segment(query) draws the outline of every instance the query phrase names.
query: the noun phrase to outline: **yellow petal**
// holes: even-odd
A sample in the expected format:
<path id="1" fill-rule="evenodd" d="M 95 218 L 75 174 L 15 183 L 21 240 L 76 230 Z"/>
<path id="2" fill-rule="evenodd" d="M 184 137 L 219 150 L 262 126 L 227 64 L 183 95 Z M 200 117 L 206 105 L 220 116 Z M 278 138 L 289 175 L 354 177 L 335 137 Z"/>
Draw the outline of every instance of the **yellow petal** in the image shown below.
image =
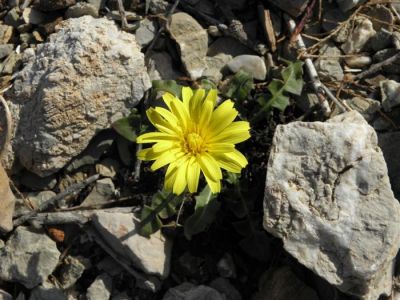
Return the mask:
<path id="1" fill-rule="evenodd" d="M 215 106 L 217 101 L 217 97 L 218 91 L 215 89 L 211 89 L 207 95 L 207 96 L 205 100 L 206 101 L 210 101 L 214 104 L 212 105 Z"/>
<path id="2" fill-rule="evenodd" d="M 154 171 L 172 162 L 176 161 L 177 158 L 176 151 L 164 151 L 166 152 L 162 152 L 152 165 L 151 167 L 152 171 Z"/>
<path id="3" fill-rule="evenodd" d="M 171 100 L 171 110 L 178 120 L 183 129 L 187 128 L 189 120 L 190 120 L 189 115 L 187 111 L 182 102 L 176 99 L 175 98 L 172 102 Z"/>
<path id="4" fill-rule="evenodd" d="M 171 163 L 168 167 L 166 173 L 164 183 L 164 189 L 168 191 L 172 191 L 177 173 L 177 166 L 175 163 Z"/>
<path id="5" fill-rule="evenodd" d="M 231 143 L 213 143 L 207 145 L 208 152 L 215 153 L 221 152 L 222 153 L 232 152 L 235 149 L 233 144 Z"/>
<path id="6" fill-rule="evenodd" d="M 178 145 L 177 147 L 176 142 L 162 141 L 163 142 L 159 142 L 153 145 L 152 148 L 154 152 L 154 153 L 158 153 L 170 150 L 173 148 L 178 148 Z"/>
<path id="7" fill-rule="evenodd" d="M 234 144 L 242 142 L 250 138 L 250 134 L 249 131 L 250 127 L 248 122 L 246 121 L 238 121 L 232 123 L 221 132 L 217 135 L 213 136 L 211 136 L 207 139 L 208 143 L 232 143 Z"/>
<path id="8" fill-rule="evenodd" d="M 137 155 L 138 159 L 145 161 L 153 160 L 157 159 L 160 155 L 159 153 L 155 153 L 152 148 L 149 148 L 145 149 L 138 151 Z"/>
<path id="9" fill-rule="evenodd" d="M 189 160 L 187 158 L 183 158 L 185 159 L 179 164 L 175 180 L 173 187 L 173 193 L 177 195 L 180 195 L 185 189 L 187 185 L 187 181 L 186 177 L 188 164 Z"/>
<path id="10" fill-rule="evenodd" d="M 190 99 L 192 98 L 193 94 L 193 92 L 191 88 L 189 87 L 183 87 L 182 90 L 182 99 L 185 106 L 188 110 L 189 112 L 189 107 Z"/>
<path id="11" fill-rule="evenodd" d="M 203 89 L 198 89 L 196 90 L 195 90 L 194 94 L 190 101 L 189 106 L 190 117 L 192 118 L 194 122 L 198 122 L 200 115 L 202 105 L 204 96 L 205 96 L 205 90 Z"/>
<path id="12" fill-rule="evenodd" d="M 220 192 L 221 190 L 221 185 L 220 180 L 216 181 L 211 180 L 209 177 L 205 176 L 206 181 L 209 186 L 212 193 L 215 194 Z"/>
<path id="13" fill-rule="evenodd" d="M 187 171 L 187 179 L 189 192 L 192 193 L 196 192 L 198 188 L 198 186 L 200 175 L 200 166 L 194 157 L 190 157 L 192 158 L 190 159 Z"/>
<path id="14" fill-rule="evenodd" d="M 200 112 L 199 124 L 199 128 L 200 128 L 202 132 L 206 132 L 205 131 L 211 119 L 213 111 L 214 105 L 211 100 L 205 100 L 202 106 L 202 108 Z"/>
<path id="15" fill-rule="evenodd" d="M 209 133 L 213 136 L 217 135 L 233 122 L 235 118 L 236 118 L 238 114 L 237 110 L 233 108 L 233 102 L 229 100 L 226 100 L 213 112 L 209 126 Z"/>
<path id="16" fill-rule="evenodd" d="M 240 173 L 243 167 L 244 168 L 247 164 L 247 160 L 239 151 L 235 149 L 234 151 L 227 153 L 212 153 L 212 155 L 218 163 L 220 167 L 228 171 L 235 173 Z"/>
<path id="17" fill-rule="evenodd" d="M 237 163 L 242 167 L 244 168 L 248 163 L 248 162 L 245 156 L 239 151 L 235 149 L 233 152 L 225 153 L 224 155 L 229 159 L 236 162 Z"/>
<path id="18" fill-rule="evenodd" d="M 166 133 L 170 134 L 174 134 L 176 131 L 176 127 L 172 126 L 171 123 L 167 122 L 158 112 L 156 112 L 154 108 L 149 108 L 146 112 L 146 114 L 151 123 L 159 130 Z"/>
<path id="19" fill-rule="evenodd" d="M 174 95 L 168 92 L 165 92 L 162 97 L 165 103 L 170 110 L 171 108 L 170 104 L 172 100 L 176 98 Z"/>
<path id="20" fill-rule="evenodd" d="M 208 177 L 213 181 L 217 181 L 221 179 L 222 177 L 222 173 L 220 168 L 218 164 L 214 158 L 210 155 L 206 153 L 202 153 L 196 157 L 199 164 L 204 175 Z"/>
<path id="21" fill-rule="evenodd" d="M 155 111 L 159 114 L 172 126 L 177 126 L 178 119 L 177 119 L 175 115 L 166 109 L 161 107 L 155 107 Z"/>
<path id="22" fill-rule="evenodd" d="M 139 136 L 136 140 L 137 143 L 154 143 L 162 141 L 178 141 L 179 139 L 179 137 L 162 132 L 149 132 L 151 133 L 146 133 Z"/>

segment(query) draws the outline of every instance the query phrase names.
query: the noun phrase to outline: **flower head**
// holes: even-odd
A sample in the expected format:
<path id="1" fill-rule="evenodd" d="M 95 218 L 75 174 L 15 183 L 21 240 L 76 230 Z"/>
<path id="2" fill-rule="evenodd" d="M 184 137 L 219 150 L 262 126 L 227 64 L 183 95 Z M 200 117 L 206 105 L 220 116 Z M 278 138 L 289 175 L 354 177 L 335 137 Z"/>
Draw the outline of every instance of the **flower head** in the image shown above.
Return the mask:
<path id="1" fill-rule="evenodd" d="M 153 171 L 168 165 L 165 177 L 165 188 L 179 195 L 187 188 L 192 193 L 197 191 L 200 174 L 203 174 L 212 192 L 216 193 L 220 192 L 222 175 L 221 168 L 230 172 L 239 173 L 247 164 L 247 160 L 242 153 L 235 149 L 235 144 L 245 141 L 250 137 L 249 130 L 249 123 L 245 121 L 234 121 L 238 114 L 231 100 L 227 100 L 215 108 L 217 97 L 217 90 L 210 90 L 206 96 L 204 89 L 193 90 L 185 86 L 182 90 L 182 100 L 169 93 L 163 94 L 163 99 L 168 109 L 161 107 L 151 107 L 146 112 L 148 118 L 158 131 L 143 134 L 137 138 L 137 143 L 155 143 L 152 147 L 139 151 L 137 156 L 142 160 L 155 160 L 151 167 Z"/>

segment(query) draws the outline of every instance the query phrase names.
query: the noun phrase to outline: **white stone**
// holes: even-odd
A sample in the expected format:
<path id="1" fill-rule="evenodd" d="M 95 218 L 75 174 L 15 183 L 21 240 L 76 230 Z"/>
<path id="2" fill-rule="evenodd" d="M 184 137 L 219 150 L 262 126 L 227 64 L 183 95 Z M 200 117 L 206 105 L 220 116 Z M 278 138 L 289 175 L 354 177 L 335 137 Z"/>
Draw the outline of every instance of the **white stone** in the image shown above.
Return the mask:
<path id="1" fill-rule="evenodd" d="M 367 43 L 370 39 L 372 37 L 376 34 L 376 31 L 374 30 L 372 22 L 366 18 L 360 18 L 356 21 L 356 25 L 353 31 L 350 35 L 347 40 L 342 46 L 342 50 L 347 54 L 352 54 L 359 53 Z"/>
<path id="2" fill-rule="evenodd" d="M 56 172 L 74 157 L 87 147 L 92 137 L 101 129 L 108 128 L 113 121 L 127 114 L 140 100 L 151 85 L 144 63 L 144 57 L 133 35 L 119 30 L 113 22 L 103 18 L 96 19 L 89 16 L 71 19 L 62 23 L 57 32 L 51 35 L 48 42 L 38 45 L 35 54 L 31 50 L 25 66 L 14 81 L 14 88 L 8 99 L 17 130 L 13 143 L 13 149 L 25 168 L 43 177 Z"/>
<path id="3" fill-rule="evenodd" d="M 282 239 L 286 250 L 304 265 L 344 292 L 366 299 L 375 300 L 382 294 L 390 295 L 392 283 L 393 260 L 397 253 L 400 245 L 400 204 L 394 197 L 390 186 L 386 164 L 381 151 L 377 144 L 377 137 L 375 132 L 358 112 L 352 111 L 333 118 L 326 122 L 295 122 L 277 127 L 268 164 L 264 204 L 264 228 L 274 235 Z"/>
<path id="4" fill-rule="evenodd" d="M 108 275 L 106 273 L 100 274 L 102 275 L 97 276 L 95 280 L 88 289 L 87 292 L 86 296 L 88 300 L 109 300 L 112 290 L 112 278 Z"/>
<path id="5" fill-rule="evenodd" d="M 384 110 L 384 111 L 389 112 L 391 111 L 393 107 L 400 105 L 400 83 L 397 82 L 393 80 L 384 80 L 379 83 L 380 85 L 381 92 L 382 98 L 382 106 Z"/>
<path id="6" fill-rule="evenodd" d="M 145 273 L 157 275 L 163 278 L 167 277 L 169 273 L 172 245 L 172 241 L 163 236 L 159 230 L 148 238 L 141 236 L 137 231 L 137 227 L 139 222 L 132 213 L 128 213 L 99 211 L 94 214 L 94 224 L 96 229 L 108 243 L 109 246 L 117 253 L 131 260 L 136 267 L 142 269 Z"/>
<path id="7" fill-rule="evenodd" d="M 261 57 L 253 55 L 239 55 L 232 59 L 227 65 L 231 72 L 236 73 L 240 70 L 242 70 L 250 74 L 254 78 L 258 80 L 265 80 L 267 72 L 265 62 Z"/>

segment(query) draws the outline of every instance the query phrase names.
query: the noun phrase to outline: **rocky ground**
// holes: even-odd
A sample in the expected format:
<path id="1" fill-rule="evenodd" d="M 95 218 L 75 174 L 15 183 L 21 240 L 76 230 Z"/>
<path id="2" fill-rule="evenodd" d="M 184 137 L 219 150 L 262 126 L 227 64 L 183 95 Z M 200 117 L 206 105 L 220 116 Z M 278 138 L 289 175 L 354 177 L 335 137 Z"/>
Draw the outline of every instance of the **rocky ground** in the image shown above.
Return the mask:
<path id="1" fill-rule="evenodd" d="M 0 190 L 0 300 L 117 299 L 291 300 L 400 299 L 400 266 L 396 259 L 400 244 L 400 96 L 400 2 L 373 0 L 262 0 L 169 0 L 0 0 Z M 142 235 L 143 211 L 157 201 L 163 201 L 163 171 L 151 172 L 148 163 L 136 159 L 135 133 L 141 130 L 145 108 L 156 103 L 162 91 L 179 92 L 179 85 L 218 89 L 221 99 L 233 98 L 241 119 L 250 121 L 252 138 L 238 147 L 250 162 L 239 178 L 226 173 L 222 191 L 205 213 L 200 228 L 187 229 L 190 218 L 201 196 L 188 195 L 172 214 L 161 215 L 159 227 L 148 237 Z"/>

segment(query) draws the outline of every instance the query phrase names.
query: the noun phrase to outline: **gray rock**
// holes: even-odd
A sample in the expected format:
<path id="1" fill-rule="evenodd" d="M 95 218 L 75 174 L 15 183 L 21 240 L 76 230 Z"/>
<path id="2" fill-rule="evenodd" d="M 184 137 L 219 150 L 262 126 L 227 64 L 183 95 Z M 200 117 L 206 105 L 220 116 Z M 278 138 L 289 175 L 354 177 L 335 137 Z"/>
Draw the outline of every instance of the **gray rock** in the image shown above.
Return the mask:
<path id="1" fill-rule="evenodd" d="M 7 242 L 4 248 L 0 248 L 0 279 L 6 281 L 19 282 L 28 288 L 32 288 L 38 285 L 47 279 L 57 266 L 60 254 L 56 246 L 55 242 L 42 232 L 37 232 L 25 227 L 20 226 L 15 230 L 10 238 Z"/>
<path id="2" fill-rule="evenodd" d="M 149 11 L 153 14 L 165 14 L 170 7 L 171 6 L 167 1 L 163 0 L 150 0 L 149 3 Z"/>
<path id="3" fill-rule="evenodd" d="M 317 300 L 319 299 L 316 292 L 299 280 L 297 276 L 293 273 L 289 267 L 284 266 L 276 270 L 271 269 L 262 275 L 259 285 L 260 290 L 257 294 L 253 300 L 267 300 L 271 299 L 278 300 L 287 300 L 291 299 L 302 300 Z"/>
<path id="4" fill-rule="evenodd" d="M 12 222 L 14 212 L 15 204 L 15 197 L 10 187 L 9 179 L 7 174 L 0 163 L 0 233 L 6 233 L 10 232 L 13 228 L 13 220 Z"/>
<path id="5" fill-rule="evenodd" d="M 174 69 L 174 65 L 171 56 L 166 52 L 151 52 L 148 57 L 146 65 L 147 65 L 149 76 L 151 80 L 174 80 L 183 75 L 183 74 L 179 72 Z"/>
<path id="6" fill-rule="evenodd" d="M 109 127 L 112 122 L 127 114 L 136 105 L 150 85 L 150 81 L 144 65 L 143 55 L 137 45 L 133 35 L 118 30 L 114 23 L 103 18 L 95 19 L 89 16 L 76 19 L 70 19 L 64 22 L 57 33 L 51 35 L 48 42 L 38 45 L 35 55 L 31 57 L 15 81 L 10 101 L 18 130 L 13 141 L 13 149 L 24 167 L 40 176 L 47 176 L 56 172 L 86 147 L 93 136 L 100 130 Z"/>
<path id="7" fill-rule="evenodd" d="M 350 10 L 358 5 L 363 3 L 367 1 L 365 0 L 336 0 L 337 3 L 342 11 L 345 11 L 343 12 Z"/>
<path id="8" fill-rule="evenodd" d="M 33 209 L 37 209 L 39 206 L 51 198 L 56 195 L 53 191 L 43 191 L 39 192 L 32 192 L 25 194 L 25 198 L 23 199 L 17 199 L 15 207 L 14 218 L 18 217 L 29 212 Z"/>
<path id="9" fill-rule="evenodd" d="M 284 11 L 293 16 L 297 17 L 304 12 L 303 11 L 307 8 L 308 0 L 271 0 L 272 3 L 277 6 Z"/>
<path id="10" fill-rule="evenodd" d="M 120 165 L 118 161 L 111 158 L 105 158 L 105 159 L 100 162 L 101 163 L 96 164 L 96 172 L 102 176 L 104 177 L 115 178 L 120 168 Z"/>
<path id="11" fill-rule="evenodd" d="M 3 290 L 0 289 L 0 300 L 13 300 L 13 299 L 12 295 Z"/>
<path id="12" fill-rule="evenodd" d="M 222 73 L 223 69 L 228 62 L 232 60 L 232 56 L 221 53 L 211 57 L 207 56 L 205 59 L 206 68 L 203 72 L 203 76 L 217 83 L 222 79 L 223 75 Z"/>
<path id="13" fill-rule="evenodd" d="M 396 198 L 400 200 L 400 153 L 399 149 L 400 145 L 400 132 L 390 132 L 388 133 L 382 133 L 378 134 L 378 143 L 382 150 L 386 163 L 388 167 L 388 172 L 392 188 Z"/>
<path id="14" fill-rule="evenodd" d="M 99 9 L 95 6 L 89 3 L 83 2 L 78 2 L 68 8 L 65 14 L 65 18 L 79 18 L 84 16 L 87 15 L 94 17 L 98 17 L 99 15 Z"/>
<path id="15" fill-rule="evenodd" d="M 110 201 L 115 195 L 115 187 L 113 181 L 109 178 L 104 178 L 97 181 L 96 181 L 95 185 L 92 190 L 89 194 L 84 200 L 81 205 L 83 206 L 87 206 L 104 204 Z"/>
<path id="16" fill-rule="evenodd" d="M 0 44 L 0 59 L 4 59 L 3 58 L 8 56 L 13 50 L 14 46 L 13 44 Z"/>
<path id="17" fill-rule="evenodd" d="M 385 80 L 380 82 L 380 86 L 382 99 L 382 106 L 384 110 L 384 111 L 389 112 L 391 111 L 393 107 L 400 105 L 400 83 L 397 82 L 393 80 Z"/>
<path id="18" fill-rule="evenodd" d="M 49 12 L 50 11 L 54 11 L 63 9 L 75 4 L 76 2 L 76 0 L 39 0 L 38 3 L 38 8 L 43 11 Z"/>
<path id="19" fill-rule="evenodd" d="M 209 299 L 216 300 L 226 300 L 225 296 L 224 296 L 214 289 L 210 287 L 202 285 L 196 286 L 188 282 L 185 282 L 174 288 L 170 288 L 166 293 L 162 299 L 165 300 L 211 300 Z"/>
<path id="20" fill-rule="evenodd" d="M 208 47 L 208 37 L 207 33 L 195 19 L 188 14 L 180 12 L 172 15 L 169 27 L 169 31 L 173 39 L 177 42 L 180 52 L 182 62 L 189 76 L 194 80 L 200 78 L 205 68 L 205 58 Z"/>
<path id="21" fill-rule="evenodd" d="M 85 270 L 90 266 L 90 262 L 87 258 L 81 257 L 75 257 L 69 256 L 65 258 L 65 259 L 60 271 L 60 277 L 59 279 L 63 289 L 68 289 L 72 287 L 82 275 Z"/>
<path id="22" fill-rule="evenodd" d="M 44 23 L 46 20 L 46 15 L 40 11 L 34 8 L 28 7 L 23 10 L 22 18 L 23 17 L 25 23 L 28 24 L 38 25 Z"/>
<path id="23" fill-rule="evenodd" d="M 240 69 L 250 74 L 254 78 L 258 80 L 265 80 L 267 72 L 266 66 L 264 61 L 261 57 L 253 55 L 240 55 L 232 59 L 227 65 L 227 66 L 233 73 L 237 73 Z"/>
<path id="24" fill-rule="evenodd" d="M 320 51 L 320 55 L 330 57 L 332 58 L 320 58 L 315 61 L 315 66 L 319 75 L 322 80 L 331 81 L 341 81 L 344 76 L 343 70 L 340 63 L 340 59 L 337 56 L 341 55 L 341 50 L 336 47 L 332 44 L 326 44 L 321 47 Z"/>
<path id="25" fill-rule="evenodd" d="M 19 8 L 15 7 L 8 11 L 8 12 L 4 18 L 4 23 L 13 27 L 16 28 L 22 24 L 23 24 L 23 20 L 20 17 L 20 12 Z"/>
<path id="26" fill-rule="evenodd" d="M 135 37 L 137 42 L 141 47 L 145 47 L 151 43 L 151 42 L 154 38 L 157 31 L 157 23 L 154 21 L 146 18 L 139 23 L 140 25 L 138 29 L 137 29 L 135 33 Z"/>
<path id="27" fill-rule="evenodd" d="M 58 288 L 46 280 L 43 284 L 33 289 L 30 295 L 29 300 L 67 300 L 67 297 L 62 290 Z"/>
<path id="28" fill-rule="evenodd" d="M 222 54 L 228 55 L 234 57 L 241 55 L 248 54 L 255 54 L 254 51 L 248 48 L 241 43 L 235 39 L 231 37 L 222 37 L 217 39 L 212 43 L 208 49 L 207 54 L 207 56 L 211 56 L 210 57 Z"/>
<path id="29" fill-rule="evenodd" d="M 381 30 L 377 31 L 377 32 L 369 41 L 368 46 L 375 52 L 391 47 L 393 39 L 392 37 L 392 33 L 382 28 Z"/>
<path id="30" fill-rule="evenodd" d="M 356 22 L 356 26 L 345 43 L 342 45 L 342 49 L 346 54 L 350 54 L 359 53 L 373 36 L 377 33 L 373 28 L 373 24 L 369 19 L 365 18 L 359 18 Z"/>
<path id="31" fill-rule="evenodd" d="M 380 109 L 380 102 L 369 98 L 354 97 L 354 98 L 348 100 L 344 100 L 344 101 L 350 108 L 355 110 L 359 112 L 367 121 L 372 121 L 375 116 L 376 112 Z M 340 114 L 339 110 L 336 114 Z"/>
<path id="32" fill-rule="evenodd" d="M 4 24 L 0 24 L 0 44 L 5 44 L 9 43 L 10 40 L 13 34 L 13 30 L 14 31 L 12 26 L 9 26 Z"/>
<path id="33" fill-rule="evenodd" d="M 230 283 L 228 279 L 220 277 L 210 282 L 210 287 L 216 290 L 225 296 L 227 300 L 241 300 L 242 298 L 240 294 L 236 288 Z"/>
<path id="34" fill-rule="evenodd" d="M 363 68 L 371 64 L 372 62 L 372 58 L 369 56 L 355 56 L 351 57 L 345 58 L 345 61 L 348 67 L 349 66 L 351 68 Z"/>
<path id="35" fill-rule="evenodd" d="M 132 213 L 112 212 L 103 212 L 95 212 L 93 221 L 96 229 L 102 236 L 111 248 L 118 254 L 127 258 L 137 267 L 143 270 L 145 273 L 158 275 L 163 278 L 167 277 L 169 273 L 172 245 L 172 241 L 162 235 L 159 230 L 148 238 L 141 236 L 137 231 L 138 221 Z"/>
<path id="36" fill-rule="evenodd" d="M 387 169 L 382 153 L 378 147 L 376 133 L 358 112 L 352 111 L 335 117 L 324 123 L 295 122 L 277 127 L 268 164 L 264 204 L 264 228 L 283 240 L 284 248 L 300 262 L 342 291 L 366 299 L 376 299 L 382 294 L 390 295 L 392 282 L 393 260 L 400 246 L 400 205 L 393 195 L 387 174 Z"/>
<path id="37" fill-rule="evenodd" d="M 104 273 L 100 275 L 99 275 L 87 290 L 86 296 L 88 300 L 109 300 L 112 290 L 112 278 L 105 273 Z"/>
<path id="38" fill-rule="evenodd" d="M 3 75 L 11 75 L 15 73 L 18 69 L 21 63 L 21 54 L 20 54 L 16 52 L 12 52 L 5 60 L 0 66 L 0 73 Z"/>

